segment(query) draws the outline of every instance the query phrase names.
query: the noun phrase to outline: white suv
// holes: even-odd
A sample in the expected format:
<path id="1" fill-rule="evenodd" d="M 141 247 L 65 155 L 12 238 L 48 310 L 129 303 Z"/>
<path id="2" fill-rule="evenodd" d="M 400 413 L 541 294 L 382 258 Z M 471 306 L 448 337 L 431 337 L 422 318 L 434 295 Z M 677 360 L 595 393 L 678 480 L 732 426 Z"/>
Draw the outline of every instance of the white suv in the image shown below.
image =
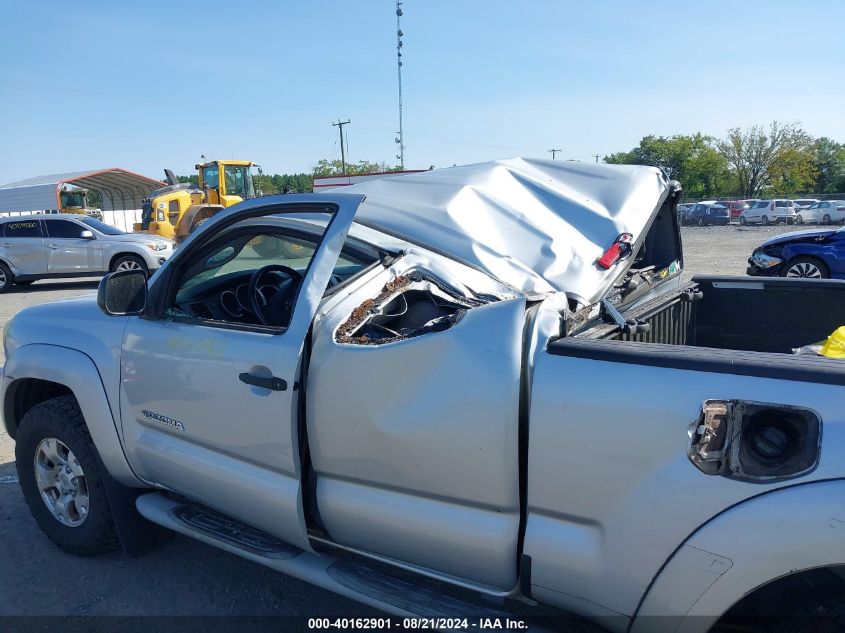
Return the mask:
<path id="1" fill-rule="evenodd" d="M 148 274 L 158 268 L 173 252 L 172 242 L 164 238 L 143 234 L 127 234 L 94 218 L 73 214 L 52 214 L 4 218 L 0 218 L 0 293 L 8 291 L 13 284 L 26 285 L 40 279 L 99 275 L 118 270 L 142 270 Z"/>
<path id="2" fill-rule="evenodd" d="M 767 200 L 759 200 L 755 202 L 748 208 L 743 211 L 739 219 L 741 225 L 752 224 L 760 224 L 767 225 L 774 222 L 783 222 L 789 224 L 795 223 L 796 212 L 793 200 L 784 199 L 771 199 Z"/>

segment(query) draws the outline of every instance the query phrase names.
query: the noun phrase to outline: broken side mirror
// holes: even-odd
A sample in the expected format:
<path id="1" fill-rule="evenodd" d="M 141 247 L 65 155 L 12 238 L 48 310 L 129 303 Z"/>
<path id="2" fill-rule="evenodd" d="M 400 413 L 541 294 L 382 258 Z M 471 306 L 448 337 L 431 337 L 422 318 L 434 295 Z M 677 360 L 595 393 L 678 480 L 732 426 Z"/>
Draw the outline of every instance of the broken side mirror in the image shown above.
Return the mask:
<path id="1" fill-rule="evenodd" d="M 97 299 L 99 306 L 104 313 L 110 316 L 131 316 L 140 314 L 146 306 L 147 298 L 147 276 L 142 270 L 128 270 L 115 272 L 105 276 L 100 282 Z"/>

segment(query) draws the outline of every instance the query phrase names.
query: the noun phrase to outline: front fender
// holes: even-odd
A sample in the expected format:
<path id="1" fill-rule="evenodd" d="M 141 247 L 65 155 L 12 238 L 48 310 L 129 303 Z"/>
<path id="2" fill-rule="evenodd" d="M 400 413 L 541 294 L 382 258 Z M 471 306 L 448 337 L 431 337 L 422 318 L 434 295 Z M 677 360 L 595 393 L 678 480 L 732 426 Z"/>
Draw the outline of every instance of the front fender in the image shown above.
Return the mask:
<path id="1" fill-rule="evenodd" d="M 12 436 L 20 420 L 13 419 L 14 413 L 13 401 L 16 388 L 26 379 L 40 379 L 64 385 L 73 393 L 85 418 L 90 435 L 103 463 L 110 474 L 120 483 L 132 487 L 144 486 L 132 471 L 127 461 L 120 441 L 118 428 L 99 373 L 92 359 L 81 352 L 64 347 L 46 344 L 30 344 L 17 348 L 6 363 L 0 385 L 0 402 L 7 431 Z"/>
<path id="2" fill-rule="evenodd" d="M 631 628 L 632 633 L 650 631 L 672 631 L 678 633 L 694 633 L 706 631 L 739 600 L 761 586 L 785 575 L 818 567 L 845 564 L 845 480 L 831 480 L 789 487 L 755 497 L 722 513 L 697 530 L 676 552 L 659 573 L 642 602 Z"/>

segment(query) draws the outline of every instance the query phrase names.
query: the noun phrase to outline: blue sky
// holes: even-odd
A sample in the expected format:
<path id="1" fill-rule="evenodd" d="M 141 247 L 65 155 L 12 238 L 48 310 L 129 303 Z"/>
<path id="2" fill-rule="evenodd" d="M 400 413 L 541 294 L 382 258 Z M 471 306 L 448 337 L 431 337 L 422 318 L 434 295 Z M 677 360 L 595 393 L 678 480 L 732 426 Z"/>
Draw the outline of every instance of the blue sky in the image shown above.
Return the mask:
<path id="1" fill-rule="evenodd" d="M 189 174 L 200 157 L 253 159 L 270 172 L 308 171 L 320 158 L 340 158 L 334 119 L 348 117 L 349 160 L 394 161 L 397 124 L 394 3 L 389 0 L 240 2 L 26 2 L 0 0 L 0 107 L 0 183 L 47 173 L 118 165 L 160 178 L 164 167 Z M 845 141 L 845 29 L 845 3 L 840 0 L 790 1 L 597 1 L 406 0 L 403 17 L 406 160 L 407 168 L 451 165 L 516 155 L 548 157 L 547 148 L 563 148 L 563 157 L 583 160 L 634 146 L 643 135 L 702 132 L 721 136 L 727 128 L 771 121 L 800 121 L 811 134 Z"/>

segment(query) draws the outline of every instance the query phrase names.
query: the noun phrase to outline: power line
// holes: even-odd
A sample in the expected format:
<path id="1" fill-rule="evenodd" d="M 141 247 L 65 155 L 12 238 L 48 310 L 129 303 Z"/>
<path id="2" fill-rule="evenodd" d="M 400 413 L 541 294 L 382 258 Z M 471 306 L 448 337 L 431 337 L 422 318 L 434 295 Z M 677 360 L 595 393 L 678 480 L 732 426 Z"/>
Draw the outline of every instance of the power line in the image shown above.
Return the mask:
<path id="1" fill-rule="evenodd" d="M 343 126 L 348 124 L 351 122 L 348 118 L 346 121 L 342 121 L 338 120 L 336 123 L 332 123 L 332 126 L 337 126 L 339 130 L 341 153 L 342 167 L 342 171 L 343 175 L 346 175 L 346 168 L 345 151 L 343 131 Z"/>

